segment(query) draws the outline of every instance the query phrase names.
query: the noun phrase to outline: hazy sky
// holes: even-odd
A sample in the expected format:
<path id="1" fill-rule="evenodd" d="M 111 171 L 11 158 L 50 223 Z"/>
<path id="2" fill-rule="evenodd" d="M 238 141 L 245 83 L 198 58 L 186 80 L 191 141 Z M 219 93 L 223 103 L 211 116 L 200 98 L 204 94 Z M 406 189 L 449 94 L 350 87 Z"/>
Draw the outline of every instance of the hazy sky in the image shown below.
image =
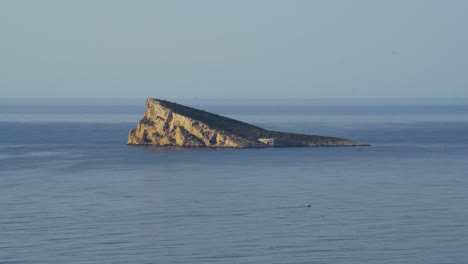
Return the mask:
<path id="1" fill-rule="evenodd" d="M 468 0 L 433 1 L 427 0 L 352 0 L 332 1 L 256 0 L 206 1 L 202 0 L 130 1 L 105 0 L 55 1 L 44 0 L 38 1 L 5 0 L 0 2 L 0 97 L 115 97 L 206 98 L 323 98 L 468 97 Z"/>

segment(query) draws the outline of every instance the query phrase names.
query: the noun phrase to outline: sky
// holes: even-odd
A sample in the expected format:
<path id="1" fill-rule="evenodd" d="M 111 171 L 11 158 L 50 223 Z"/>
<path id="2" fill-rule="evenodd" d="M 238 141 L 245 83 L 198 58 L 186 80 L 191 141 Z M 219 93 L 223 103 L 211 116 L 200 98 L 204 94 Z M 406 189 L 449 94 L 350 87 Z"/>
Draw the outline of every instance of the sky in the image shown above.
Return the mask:
<path id="1" fill-rule="evenodd" d="M 138 98 L 142 97 L 173 98 L 256 98 L 263 99 L 301 98 L 468 98 L 468 0 L 352 0 L 302 0 L 196 0 L 139 1 L 99 0 L 44 0 L 38 1 L 6 0 L 0 2 L 0 98 Z"/>

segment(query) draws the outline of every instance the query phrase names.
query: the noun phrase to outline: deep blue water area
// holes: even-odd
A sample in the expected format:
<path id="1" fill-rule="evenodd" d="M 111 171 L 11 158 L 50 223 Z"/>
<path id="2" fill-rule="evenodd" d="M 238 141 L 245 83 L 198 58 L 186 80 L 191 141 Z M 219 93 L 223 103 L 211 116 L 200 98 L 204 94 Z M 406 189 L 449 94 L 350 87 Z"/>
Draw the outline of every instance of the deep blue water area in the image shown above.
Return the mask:
<path id="1" fill-rule="evenodd" d="M 372 147 L 322 148 L 211 149 L 146 148 L 125 145 L 128 131 L 135 126 L 145 107 L 144 101 L 108 100 L 101 104 L 97 101 L 0 102 L 0 263 L 466 263 L 468 252 L 468 100 L 331 100 L 219 101 L 185 100 L 184 103 L 271 129 L 293 132 L 336 136 L 369 143 Z"/>

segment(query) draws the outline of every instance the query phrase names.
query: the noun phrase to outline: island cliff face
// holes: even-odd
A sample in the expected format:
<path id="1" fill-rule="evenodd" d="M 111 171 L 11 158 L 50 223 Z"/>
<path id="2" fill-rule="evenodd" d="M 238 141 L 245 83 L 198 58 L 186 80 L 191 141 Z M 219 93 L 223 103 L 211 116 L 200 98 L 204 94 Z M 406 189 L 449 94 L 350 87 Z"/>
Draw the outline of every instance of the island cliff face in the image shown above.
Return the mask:
<path id="1" fill-rule="evenodd" d="M 137 123 L 137 127 L 131 130 L 128 137 L 128 145 L 135 145 L 166 146 L 189 147 L 234 148 L 263 147 L 301 147 L 324 146 L 367 146 L 367 144 L 331 137 L 299 134 L 270 131 L 239 121 L 193 108 L 159 99 L 146 99 L 147 107 L 141 120 Z"/>

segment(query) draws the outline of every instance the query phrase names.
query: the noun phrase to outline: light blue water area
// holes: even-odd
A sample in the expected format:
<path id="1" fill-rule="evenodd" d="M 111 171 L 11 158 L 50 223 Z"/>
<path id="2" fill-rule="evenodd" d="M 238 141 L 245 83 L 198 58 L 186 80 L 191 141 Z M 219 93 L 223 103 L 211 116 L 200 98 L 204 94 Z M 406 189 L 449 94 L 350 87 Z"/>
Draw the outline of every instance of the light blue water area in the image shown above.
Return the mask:
<path id="1" fill-rule="evenodd" d="M 381 103 L 341 100 L 336 101 L 264 102 L 187 103 L 269 128 L 293 132 L 338 136 L 373 144 L 367 148 L 278 148 L 256 149 L 159 149 L 125 146 L 127 133 L 141 116 L 145 104 L 98 105 L 75 101 L 67 111 L 67 104 L 1 104 L 0 114 L 0 263 L 464 263 L 468 257 L 468 177 L 468 102 L 461 100 L 386 101 Z M 108 116 L 107 122 L 98 122 L 100 118 Z"/>

